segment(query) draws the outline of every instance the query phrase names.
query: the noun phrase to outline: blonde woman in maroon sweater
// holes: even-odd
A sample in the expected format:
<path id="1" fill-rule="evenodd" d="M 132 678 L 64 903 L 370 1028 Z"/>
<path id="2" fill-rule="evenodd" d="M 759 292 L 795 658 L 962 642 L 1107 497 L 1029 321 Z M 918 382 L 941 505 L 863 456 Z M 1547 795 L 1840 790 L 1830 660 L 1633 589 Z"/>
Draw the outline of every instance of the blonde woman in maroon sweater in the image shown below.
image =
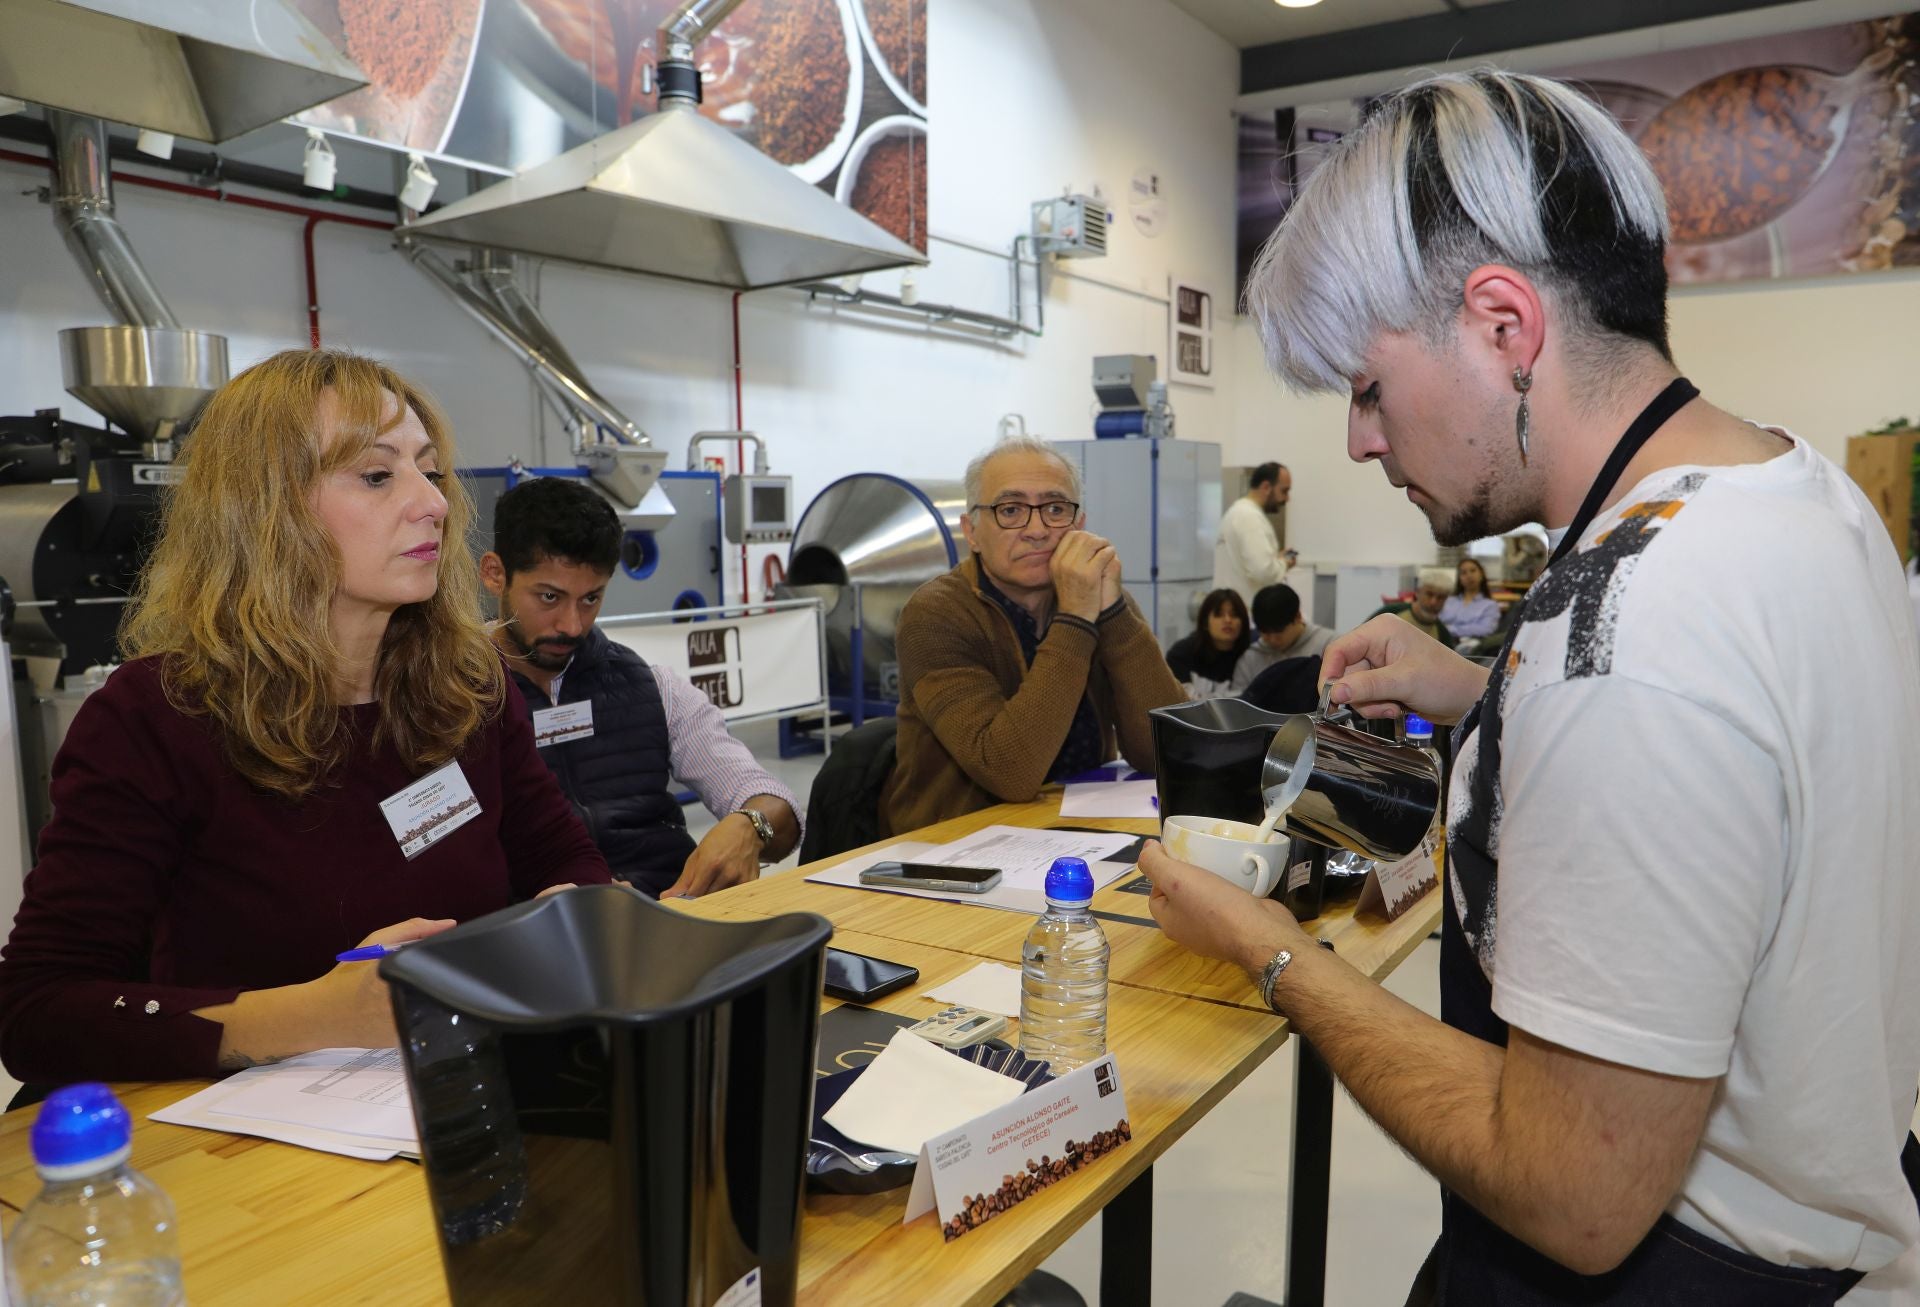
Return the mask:
<path id="1" fill-rule="evenodd" d="M 383 365 L 338 351 L 288 351 L 243 372 L 211 399 L 183 452 L 184 478 L 166 504 L 160 538 L 122 631 L 129 659 L 82 707 L 53 766 L 53 808 L 0 969 L 0 1060 L 23 1082 L 199 1077 L 328 1046 L 386 1046 L 395 1039 L 388 1000 L 373 963 L 335 963 L 335 954 L 361 943 L 410 941 L 567 883 L 608 880 L 605 865 L 540 760 L 478 615 L 475 566 L 465 543 L 472 508 L 454 477 L 451 431 L 430 397 Z"/>

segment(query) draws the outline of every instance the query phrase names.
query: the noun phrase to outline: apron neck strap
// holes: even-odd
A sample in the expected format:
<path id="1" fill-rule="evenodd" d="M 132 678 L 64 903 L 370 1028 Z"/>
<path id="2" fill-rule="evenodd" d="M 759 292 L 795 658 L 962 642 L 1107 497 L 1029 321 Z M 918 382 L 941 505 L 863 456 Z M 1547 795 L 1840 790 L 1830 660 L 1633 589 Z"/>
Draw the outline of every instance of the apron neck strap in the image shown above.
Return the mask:
<path id="1" fill-rule="evenodd" d="M 1549 560 L 1549 566 L 1571 551 L 1599 514 L 1602 505 L 1633 459 L 1656 431 L 1680 409 L 1699 395 L 1698 388 L 1684 377 L 1676 377 L 1636 417 L 1611 452 L 1560 543 Z"/>

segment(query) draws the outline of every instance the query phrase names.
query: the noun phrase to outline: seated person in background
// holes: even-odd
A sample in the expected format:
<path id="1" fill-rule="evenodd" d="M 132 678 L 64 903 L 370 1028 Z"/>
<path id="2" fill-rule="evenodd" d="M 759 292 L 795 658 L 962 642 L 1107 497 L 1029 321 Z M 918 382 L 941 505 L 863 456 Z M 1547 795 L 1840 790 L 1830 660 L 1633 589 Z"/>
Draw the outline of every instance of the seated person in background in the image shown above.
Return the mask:
<path id="1" fill-rule="evenodd" d="M 1440 613 L 1455 584 L 1454 574 L 1443 567 L 1425 567 L 1420 569 L 1415 594 L 1411 603 L 1387 604 L 1374 614 L 1389 613 L 1396 615 L 1430 637 L 1451 649 L 1457 642 L 1456 636 L 1441 619 Z"/>
<path id="2" fill-rule="evenodd" d="M 1252 634 L 1246 605 L 1235 590 L 1223 587 L 1207 594 L 1201 603 L 1195 631 L 1179 639 L 1167 652 L 1167 662 L 1176 680 L 1186 686 L 1189 698 L 1198 700 L 1226 693 L 1236 662 L 1251 642 Z"/>
<path id="3" fill-rule="evenodd" d="M 394 1044 L 391 1004 L 375 962 L 335 963 L 335 955 L 358 944 L 410 941 L 574 882 L 607 882 L 607 867 L 537 756 L 517 691 L 508 685 L 477 611 L 474 563 L 463 543 L 473 510 L 456 476 L 450 429 L 432 399 L 381 364 L 339 352 L 288 350 L 241 373 L 212 396 L 183 450 L 183 479 L 166 499 L 158 541 L 122 628 L 129 660 L 81 705 L 52 768 L 53 806 L 0 969 L 0 1060 L 23 1082 L 199 1078 L 320 1048 Z M 446 791 L 439 803 L 408 809 L 432 784 Z M 417 838 L 436 815 L 437 838 Z"/>
<path id="4" fill-rule="evenodd" d="M 1259 636 L 1236 662 L 1229 686 L 1229 694 L 1240 696 L 1259 674 L 1275 663 L 1292 658 L 1318 657 L 1333 639 L 1333 632 L 1308 621 L 1303 613 L 1298 595 L 1290 586 L 1281 584 L 1265 587 L 1255 595 L 1251 613 Z"/>
<path id="5" fill-rule="evenodd" d="M 1457 593 L 1447 597 L 1439 612 L 1438 619 L 1457 640 L 1487 637 L 1499 627 L 1502 616 L 1501 608 L 1488 594 L 1484 570 L 1479 562 L 1469 557 L 1461 560 L 1456 569 Z"/>
<path id="6" fill-rule="evenodd" d="M 535 739 L 544 736 L 545 712 L 559 705 L 583 705 L 585 733 L 539 748 L 617 878 L 655 897 L 692 897 L 758 877 L 760 866 L 782 858 L 800 840 L 799 802 L 729 732 L 721 711 L 686 678 L 670 668 L 654 666 L 595 627 L 604 593 L 619 560 L 623 531 L 612 505 L 578 478 L 528 479 L 502 495 L 494 508 L 494 547 L 479 560 L 482 582 L 499 603 L 493 639 L 535 720 Z M 671 786 L 675 778 L 693 789 L 718 822 L 696 846 Z"/>
<path id="7" fill-rule="evenodd" d="M 900 614 L 897 638 L 901 691 L 898 713 L 898 763 L 881 796 L 882 826 L 896 834 L 1005 801 L 1030 801 L 1046 783 L 1105 763 L 1119 750 L 1134 767 L 1150 770 L 1154 760 L 1147 711 L 1186 700 L 1152 632 L 1121 585 L 1121 563 L 1109 541 L 1086 532 L 1077 471 L 1044 441 L 1017 437 L 974 458 L 964 474 L 968 505 L 961 527 L 972 553 L 950 572 L 919 587 Z"/>

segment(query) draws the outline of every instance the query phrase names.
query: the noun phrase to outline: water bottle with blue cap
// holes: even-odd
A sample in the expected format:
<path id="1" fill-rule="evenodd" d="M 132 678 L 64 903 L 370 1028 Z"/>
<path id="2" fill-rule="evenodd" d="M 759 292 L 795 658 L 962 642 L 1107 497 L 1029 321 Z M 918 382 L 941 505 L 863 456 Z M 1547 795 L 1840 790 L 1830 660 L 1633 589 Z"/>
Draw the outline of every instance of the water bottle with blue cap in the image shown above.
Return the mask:
<path id="1" fill-rule="evenodd" d="M 31 1151 L 45 1187 L 27 1206 L 6 1240 L 6 1279 L 10 1307 L 174 1307 L 185 1302 L 173 1208 L 163 1191 L 127 1164 L 131 1150 L 131 1118 L 106 1084 L 88 1083 L 57 1089 L 45 1100 L 30 1134 Z"/>
<path id="2" fill-rule="evenodd" d="M 1099 924 L 1089 911 L 1095 883 L 1086 862 L 1078 857 L 1055 858 L 1044 881 L 1047 906 L 1023 942 L 1020 1050 L 1025 1056 L 1047 1062 L 1053 1074 L 1060 1075 L 1100 1058 L 1106 1051 L 1106 1021 L 1109 945 Z"/>

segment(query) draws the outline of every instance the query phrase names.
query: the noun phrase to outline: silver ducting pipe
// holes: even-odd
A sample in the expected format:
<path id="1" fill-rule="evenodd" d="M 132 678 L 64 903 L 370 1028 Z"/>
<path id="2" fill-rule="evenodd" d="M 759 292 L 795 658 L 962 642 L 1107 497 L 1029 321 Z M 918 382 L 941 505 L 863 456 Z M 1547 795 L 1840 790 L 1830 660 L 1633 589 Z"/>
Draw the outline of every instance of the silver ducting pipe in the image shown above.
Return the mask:
<path id="1" fill-rule="evenodd" d="M 528 364 L 540 384 L 569 408 L 582 414 L 626 445 L 651 446 L 652 442 L 639 425 L 618 410 L 592 387 L 539 313 L 512 282 L 512 270 L 489 252 L 488 261 L 477 264 L 471 275 L 464 275 L 445 257 L 413 240 L 403 240 L 400 247 L 413 264 L 443 286 L 470 315 Z M 503 297 L 502 284 L 512 285 L 511 291 Z"/>
<path id="2" fill-rule="evenodd" d="M 53 198 L 55 221 L 69 247 L 108 309 L 124 324 L 137 327 L 178 329 L 181 325 L 146 272 L 114 213 L 106 122 L 97 118 L 49 110 L 46 115 L 53 134 L 56 180 Z"/>
<path id="3" fill-rule="evenodd" d="M 664 22 L 659 30 L 657 50 L 662 58 L 686 59 L 690 57 L 693 47 L 706 37 L 739 4 L 741 0 L 687 0 Z"/>

